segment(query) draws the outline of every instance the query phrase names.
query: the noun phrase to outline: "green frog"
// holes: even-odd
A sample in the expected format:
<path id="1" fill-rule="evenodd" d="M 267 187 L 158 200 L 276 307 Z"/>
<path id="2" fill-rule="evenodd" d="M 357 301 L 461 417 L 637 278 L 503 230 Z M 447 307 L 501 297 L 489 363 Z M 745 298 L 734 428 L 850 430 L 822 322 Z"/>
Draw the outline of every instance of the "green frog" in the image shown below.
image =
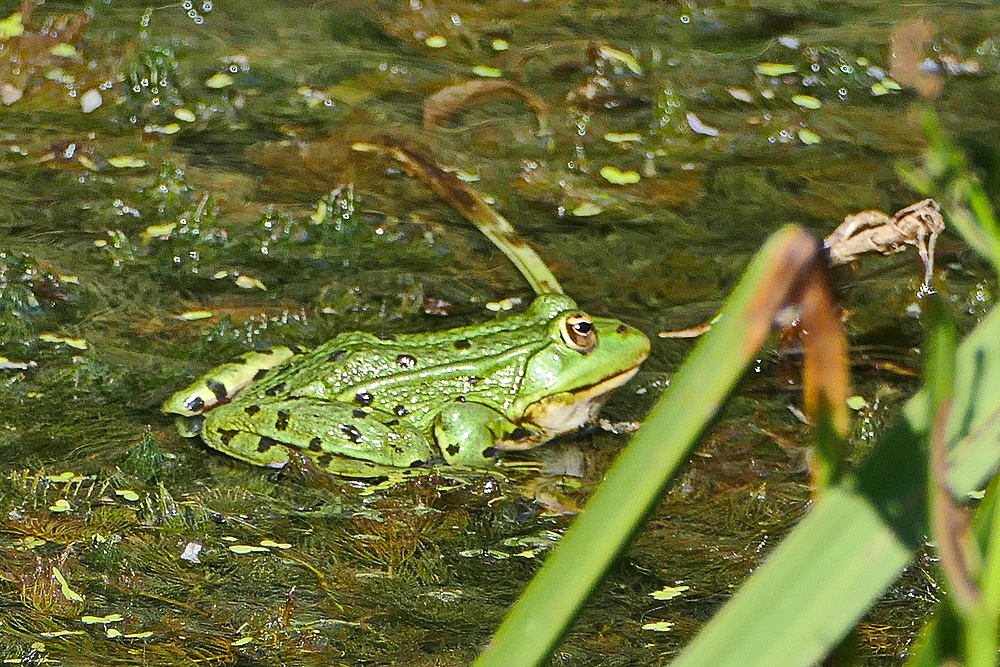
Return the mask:
<path id="1" fill-rule="evenodd" d="M 478 468 L 492 466 L 499 450 L 529 449 L 591 422 L 611 391 L 630 380 L 650 351 L 649 340 L 642 332 L 615 319 L 592 317 L 581 311 L 572 299 L 560 294 L 542 294 L 523 313 L 481 324 L 434 333 L 395 335 L 345 333 L 310 351 L 283 347 L 248 354 L 216 368 L 165 403 L 162 411 L 181 415 L 187 423 L 182 433 L 189 437 L 199 434 L 209 446 L 252 464 L 281 468 L 287 463 L 290 449 L 303 452 L 331 473 L 357 477 L 379 476 L 394 468 L 417 467 L 439 463 Z"/>

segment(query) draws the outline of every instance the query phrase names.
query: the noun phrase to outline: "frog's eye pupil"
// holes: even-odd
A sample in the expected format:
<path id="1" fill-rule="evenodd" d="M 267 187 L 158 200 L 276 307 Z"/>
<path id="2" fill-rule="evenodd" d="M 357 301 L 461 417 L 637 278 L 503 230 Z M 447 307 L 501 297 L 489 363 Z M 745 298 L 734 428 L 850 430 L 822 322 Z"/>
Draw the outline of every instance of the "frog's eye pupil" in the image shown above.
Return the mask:
<path id="1" fill-rule="evenodd" d="M 585 313 L 575 313 L 566 319 L 562 337 L 568 346 L 583 354 L 591 352 L 597 345 L 597 336 L 593 322 Z"/>

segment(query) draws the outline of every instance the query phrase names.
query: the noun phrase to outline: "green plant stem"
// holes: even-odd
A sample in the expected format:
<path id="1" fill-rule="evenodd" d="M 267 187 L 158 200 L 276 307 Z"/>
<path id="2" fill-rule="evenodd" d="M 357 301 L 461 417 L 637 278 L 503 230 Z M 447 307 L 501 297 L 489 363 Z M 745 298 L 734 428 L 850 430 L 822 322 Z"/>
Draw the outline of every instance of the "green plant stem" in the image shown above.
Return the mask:
<path id="1" fill-rule="evenodd" d="M 520 236 L 506 218 L 490 205 L 483 196 L 452 173 L 443 170 L 429 151 L 416 143 L 391 135 L 379 135 L 372 138 L 372 143 L 360 142 L 353 145 L 354 149 L 364 152 L 376 150 L 385 152 L 403 164 L 406 169 L 459 211 L 513 263 L 537 294 L 550 293 L 565 293 L 555 276 L 540 257 Z"/>

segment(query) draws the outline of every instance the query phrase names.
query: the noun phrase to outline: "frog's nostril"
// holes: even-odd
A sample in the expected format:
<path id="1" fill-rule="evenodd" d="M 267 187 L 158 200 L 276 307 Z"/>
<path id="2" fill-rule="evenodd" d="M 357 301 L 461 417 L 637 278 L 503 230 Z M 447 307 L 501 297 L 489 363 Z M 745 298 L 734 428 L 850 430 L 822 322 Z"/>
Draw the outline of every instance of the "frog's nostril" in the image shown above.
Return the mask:
<path id="1" fill-rule="evenodd" d="M 623 334 L 627 332 L 628 331 L 628 327 L 625 323 L 621 324 L 617 327 L 617 333 L 619 334 Z"/>

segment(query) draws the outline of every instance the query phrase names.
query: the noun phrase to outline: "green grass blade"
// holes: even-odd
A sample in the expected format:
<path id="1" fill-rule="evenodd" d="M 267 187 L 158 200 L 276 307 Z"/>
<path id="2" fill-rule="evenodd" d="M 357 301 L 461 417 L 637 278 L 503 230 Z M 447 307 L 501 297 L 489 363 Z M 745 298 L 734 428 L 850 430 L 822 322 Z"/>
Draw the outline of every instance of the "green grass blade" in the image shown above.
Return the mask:
<path id="1" fill-rule="evenodd" d="M 975 628 L 970 629 L 975 645 L 977 663 L 985 665 L 989 659 L 996 660 L 1000 638 L 1000 568 L 1000 499 L 1000 479 L 994 477 L 987 491 L 986 499 L 977 512 L 977 537 L 985 555 L 983 568 L 980 580 L 982 599 Z"/>
<path id="2" fill-rule="evenodd" d="M 927 169 L 915 179 L 907 179 L 917 190 L 928 196 L 934 196 L 940 199 L 949 215 L 949 222 L 970 246 L 991 262 L 1000 275 L 1000 226 L 980 180 L 968 166 L 965 156 L 953 148 L 935 110 L 928 105 L 921 112 L 921 121 L 928 140 Z"/>
<path id="3" fill-rule="evenodd" d="M 773 667 L 816 664 L 837 645 L 910 560 L 912 551 L 920 545 L 925 526 L 924 459 L 913 450 L 922 437 L 903 421 L 887 432 L 875 456 L 870 457 L 849 483 L 827 489 L 808 516 L 791 533 L 732 600 L 713 619 L 674 663 L 674 667 L 768 665 Z"/>
<path id="4" fill-rule="evenodd" d="M 985 502 L 977 509 L 977 543 L 983 548 L 984 560 L 978 583 L 982 596 L 976 608 L 971 610 L 967 617 L 966 638 L 966 666 L 971 667 L 993 667 L 997 664 L 998 652 L 998 622 L 1000 622 L 1000 511 L 998 511 L 997 492 L 1000 488 L 995 478 L 990 486 Z"/>
<path id="5" fill-rule="evenodd" d="M 927 532 L 926 489 L 926 461 L 922 448 L 929 425 L 929 404 L 925 391 L 909 400 L 902 419 L 889 430 L 845 485 L 831 488 L 747 583 L 673 664 L 680 667 L 764 664 L 777 666 L 814 664 L 826 655 L 895 579 Z M 959 347 L 955 360 L 953 404 L 947 432 L 951 451 L 949 485 L 959 498 L 983 486 L 1000 464 L 1000 350 L 1000 311 L 993 310 Z"/>
<path id="6" fill-rule="evenodd" d="M 956 361 L 954 392 L 954 403 L 948 430 L 948 438 L 951 448 L 949 459 L 949 482 L 953 493 L 959 498 L 964 498 L 973 492 L 982 489 L 990 477 L 1000 469 L 1000 394 L 1000 309 L 994 309 L 965 340 L 960 347 Z M 907 418 L 914 419 L 915 415 L 909 404 L 906 410 Z"/>
<path id="7" fill-rule="evenodd" d="M 979 548 L 986 554 L 980 580 L 982 595 L 980 607 L 969 623 L 965 624 L 956 606 L 950 603 L 950 598 L 943 599 L 936 609 L 934 617 L 922 630 L 920 639 L 907 662 L 907 667 L 938 667 L 950 660 L 957 664 L 995 665 L 998 648 L 998 624 L 1000 620 L 1000 497 L 1000 478 L 994 477 L 989 486 L 984 500 L 977 509 L 973 526 Z"/>
<path id="8" fill-rule="evenodd" d="M 776 233 L 755 257 L 712 330 L 702 340 L 673 379 L 670 387 L 640 430 L 624 450 L 583 511 L 509 613 L 484 654 L 476 662 L 477 667 L 530 667 L 545 659 L 584 600 L 659 495 L 675 471 L 688 458 L 698 437 L 750 362 L 769 331 L 772 314 L 786 298 L 780 289 L 770 289 L 769 281 L 788 277 L 789 267 L 805 263 L 814 257 L 819 243 L 800 228 L 788 227 Z"/>
<path id="9" fill-rule="evenodd" d="M 942 416 L 951 408 L 957 332 L 942 302 L 932 298 L 927 309 L 929 332 L 926 347 L 926 368 L 925 385 L 931 400 L 929 419 L 933 424 L 930 437 L 931 484 L 929 488 L 932 533 L 947 595 L 940 611 L 942 620 L 952 615 L 959 621 L 958 635 L 964 637 L 964 654 L 957 654 L 958 662 L 973 667 L 993 667 L 997 661 L 997 605 L 990 595 L 985 595 L 980 584 L 991 577 L 991 560 L 989 534 L 983 535 L 983 528 L 995 524 L 994 497 L 989 496 L 979 509 L 977 520 L 978 536 L 971 540 L 967 514 L 949 488 L 946 427 L 955 423 L 943 423 Z M 985 571 L 980 567 L 983 551 L 987 554 Z M 983 440 L 978 432 L 972 439 Z"/>

